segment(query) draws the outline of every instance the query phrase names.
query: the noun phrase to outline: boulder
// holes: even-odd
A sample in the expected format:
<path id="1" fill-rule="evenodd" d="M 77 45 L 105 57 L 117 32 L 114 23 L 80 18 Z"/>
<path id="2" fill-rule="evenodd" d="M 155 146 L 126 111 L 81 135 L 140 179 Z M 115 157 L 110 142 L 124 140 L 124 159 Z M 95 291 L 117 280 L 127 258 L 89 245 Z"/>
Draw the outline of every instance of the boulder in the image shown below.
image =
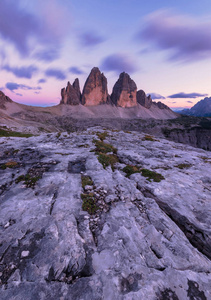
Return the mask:
<path id="1" fill-rule="evenodd" d="M 99 69 L 95 66 L 91 71 L 91 72 L 86 81 L 83 89 L 82 98 L 82 104 L 88 106 L 93 106 L 101 104 L 105 104 L 110 102 L 110 98 L 108 94 L 107 85 L 107 80 L 103 73 L 101 73 Z"/>
<path id="2" fill-rule="evenodd" d="M 72 86 L 69 81 L 67 84 L 67 87 L 62 89 L 61 92 L 62 99 L 60 103 L 61 104 L 76 105 L 80 104 L 81 96 L 80 88 L 79 84 L 79 80 L 77 79 L 76 78 Z"/>
<path id="3" fill-rule="evenodd" d="M 150 108 L 152 104 L 152 100 L 150 94 L 148 97 L 143 90 L 139 90 L 137 93 L 137 102 L 144 107 L 148 109 Z"/>
<path id="4" fill-rule="evenodd" d="M 130 77 L 127 73 L 123 72 L 124 73 L 121 73 L 118 80 L 115 84 L 113 88 L 113 91 L 111 96 L 111 100 L 114 105 L 122 107 L 133 107 L 137 105 L 137 98 L 136 100 L 137 92 L 137 87 L 135 83 Z"/>

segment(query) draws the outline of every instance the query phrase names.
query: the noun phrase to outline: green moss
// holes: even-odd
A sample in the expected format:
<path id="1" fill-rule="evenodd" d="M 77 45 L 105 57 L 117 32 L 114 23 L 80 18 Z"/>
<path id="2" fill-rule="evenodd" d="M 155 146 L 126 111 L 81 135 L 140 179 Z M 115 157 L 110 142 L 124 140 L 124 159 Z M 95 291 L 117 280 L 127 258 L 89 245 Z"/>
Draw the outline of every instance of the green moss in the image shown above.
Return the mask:
<path id="1" fill-rule="evenodd" d="M 34 188 L 37 182 L 41 177 L 37 176 L 32 176 L 28 174 L 24 175 L 21 175 L 17 178 L 15 182 L 18 183 L 22 181 L 24 181 L 24 185 L 25 184 L 27 188 Z"/>
<path id="2" fill-rule="evenodd" d="M 141 172 L 138 166 L 128 165 L 127 166 L 123 168 L 123 172 L 127 173 L 126 174 L 126 177 L 128 177 L 133 174 L 135 173 L 139 173 Z"/>
<path id="3" fill-rule="evenodd" d="M 162 175 L 156 172 L 146 169 L 141 169 L 141 172 L 142 176 L 146 177 L 148 181 L 154 180 L 152 181 L 156 182 L 159 182 L 164 179 L 165 179 Z"/>
<path id="4" fill-rule="evenodd" d="M 183 164 L 179 164 L 174 167 L 176 167 L 180 169 L 184 169 L 189 168 L 193 165 L 184 163 Z"/>
<path id="5" fill-rule="evenodd" d="M 82 186 L 83 188 L 84 189 L 86 185 L 93 186 L 93 182 L 90 176 L 85 175 L 81 175 Z"/>
<path id="6" fill-rule="evenodd" d="M 93 193 L 88 193 L 90 194 L 81 194 L 81 198 L 83 201 L 82 208 L 83 210 L 88 212 L 90 214 L 95 214 L 97 212 L 98 208 L 97 203 L 96 205 L 96 200 Z"/>
<path id="7" fill-rule="evenodd" d="M 0 137 L 28 137 L 26 138 L 33 136 L 32 134 L 29 134 L 17 132 L 8 130 L 3 130 L 5 129 L 0 128 Z"/>
<path id="8" fill-rule="evenodd" d="M 114 167 L 115 163 L 117 163 L 119 161 L 117 156 L 114 154 L 109 154 L 99 153 L 98 157 L 98 161 L 102 164 L 104 169 L 110 165 L 111 165 L 112 170 L 114 171 Z"/>

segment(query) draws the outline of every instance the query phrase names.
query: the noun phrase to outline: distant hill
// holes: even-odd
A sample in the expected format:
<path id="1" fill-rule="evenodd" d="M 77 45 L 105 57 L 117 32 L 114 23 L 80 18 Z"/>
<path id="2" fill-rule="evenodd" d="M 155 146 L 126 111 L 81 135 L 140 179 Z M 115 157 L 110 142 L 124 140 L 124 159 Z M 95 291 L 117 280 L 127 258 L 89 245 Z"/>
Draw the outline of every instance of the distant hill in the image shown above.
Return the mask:
<path id="1" fill-rule="evenodd" d="M 198 102 L 190 109 L 185 109 L 179 112 L 181 114 L 192 116 L 205 117 L 211 117 L 211 97 L 206 97 L 206 98 Z"/>

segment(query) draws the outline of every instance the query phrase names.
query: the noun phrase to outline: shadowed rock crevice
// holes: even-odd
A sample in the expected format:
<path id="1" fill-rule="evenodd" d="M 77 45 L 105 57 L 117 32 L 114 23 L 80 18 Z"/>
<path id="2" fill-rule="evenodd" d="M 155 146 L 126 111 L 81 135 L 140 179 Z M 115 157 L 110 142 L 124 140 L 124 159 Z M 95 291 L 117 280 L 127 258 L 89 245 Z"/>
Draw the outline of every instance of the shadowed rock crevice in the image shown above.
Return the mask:
<path id="1" fill-rule="evenodd" d="M 150 192 L 152 191 L 145 189 L 146 190 L 140 189 L 144 195 L 146 197 L 153 198 L 156 202 L 162 211 L 169 216 L 174 223 L 181 229 L 189 241 L 192 245 L 194 247 L 200 252 L 206 256 L 207 258 L 211 260 L 211 244 L 210 233 L 205 231 L 201 229 L 191 222 L 188 218 L 183 215 L 182 215 L 177 211 L 169 206 L 168 204 L 157 197 Z"/>

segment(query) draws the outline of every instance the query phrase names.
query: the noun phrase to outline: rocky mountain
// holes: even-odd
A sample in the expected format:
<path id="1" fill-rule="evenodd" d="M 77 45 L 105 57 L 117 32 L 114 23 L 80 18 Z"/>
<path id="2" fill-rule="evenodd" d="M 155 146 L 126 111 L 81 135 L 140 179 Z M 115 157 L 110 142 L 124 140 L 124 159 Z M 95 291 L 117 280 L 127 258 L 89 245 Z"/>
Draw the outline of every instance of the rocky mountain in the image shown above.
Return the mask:
<path id="1" fill-rule="evenodd" d="M 83 89 L 82 98 L 82 104 L 86 106 L 91 106 L 109 103 L 110 102 L 110 98 L 108 94 L 107 85 L 107 80 L 103 73 L 101 73 L 99 69 L 96 67 L 94 67 L 88 77 L 86 81 Z"/>
<path id="2" fill-rule="evenodd" d="M 198 102 L 190 109 L 185 109 L 179 112 L 180 113 L 186 115 L 194 116 L 205 117 L 211 117 L 211 97 L 209 98 L 207 97 L 202 100 Z"/>
<path id="3" fill-rule="evenodd" d="M 204 300 L 211 299 L 211 214 L 210 210 L 211 188 L 211 156 L 209 152 L 141 133 L 112 130 L 106 132 L 99 127 L 93 127 L 80 133 L 48 133 L 27 138 L 1 137 L 0 150 L 0 293 L 0 300 L 16 299 L 27 300 L 83 299 L 140 300 L 189 300 L 193 299 Z"/>
<path id="4" fill-rule="evenodd" d="M 147 109 L 150 109 L 153 104 L 157 106 L 160 109 L 166 109 L 170 110 L 166 105 L 160 102 L 152 102 L 151 96 L 146 96 L 145 92 L 142 90 L 137 91 L 136 83 L 132 80 L 128 74 L 124 72 L 121 73 L 118 79 L 113 88 L 111 96 L 108 93 L 107 80 L 103 73 L 100 72 L 99 68 L 94 67 L 91 71 L 86 81 L 81 95 L 79 84 L 79 80 L 77 78 L 72 86 L 68 81 L 67 89 L 63 88 L 61 91 L 62 98 L 59 104 L 63 104 L 76 105 L 80 104 L 87 106 L 96 106 L 102 104 L 110 104 L 114 106 L 125 108 L 137 107 L 138 104 Z"/>
<path id="5" fill-rule="evenodd" d="M 112 103 L 117 106 L 124 107 L 132 107 L 137 106 L 137 87 L 135 83 L 130 77 L 127 73 L 123 72 L 124 73 L 121 73 L 118 80 L 115 84 L 113 88 L 113 90 L 111 96 Z"/>

